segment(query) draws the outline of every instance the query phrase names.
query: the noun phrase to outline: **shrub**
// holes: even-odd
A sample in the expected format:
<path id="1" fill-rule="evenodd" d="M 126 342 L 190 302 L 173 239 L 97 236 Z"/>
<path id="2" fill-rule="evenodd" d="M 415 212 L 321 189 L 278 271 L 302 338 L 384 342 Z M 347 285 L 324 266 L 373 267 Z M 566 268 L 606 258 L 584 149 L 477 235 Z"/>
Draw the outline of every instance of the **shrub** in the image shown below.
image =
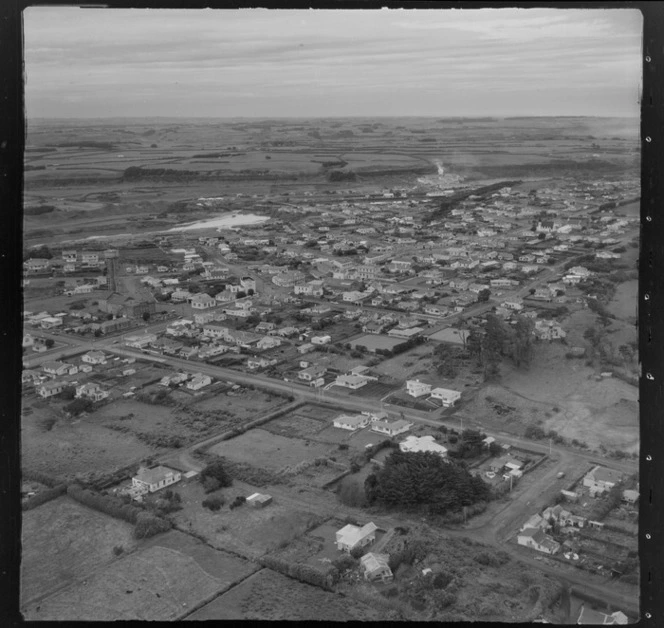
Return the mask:
<path id="1" fill-rule="evenodd" d="M 113 554 L 116 556 L 120 556 L 124 551 L 124 547 L 120 545 L 121 546 L 115 546 L 113 549 Z"/>
<path id="2" fill-rule="evenodd" d="M 230 509 L 234 509 L 235 508 L 243 505 L 246 501 L 246 497 L 242 496 L 237 496 L 230 505 Z"/>
<path id="3" fill-rule="evenodd" d="M 349 445 L 344 443 L 340 443 L 342 444 L 339 444 L 338 449 L 343 451 L 349 449 Z"/>
<path id="4" fill-rule="evenodd" d="M 206 466 L 201 472 L 199 477 L 201 482 L 205 485 L 206 478 L 212 478 L 218 481 L 219 485 L 218 487 L 228 487 L 232 485 L 232 479 L 228 474 L 222 460 L 215 460 Z"/>
<path id="5" fill-rule="evenodd" d="M 136 524 L 134 530 L 134 537 L 138 539 L 148 538 L 167 531 L 171 528 L 171 523 L 168 521 L 162 518 L 147 512 L 140 512 L 137 517 Z"/>
<path id="6" fill-rule="evenodd" d="M 218 495 L 206 499 L 202 502 L 202 506 L 212 511 L 217 511 L 225 504 L 225 500 L 222 495 Z"/>
<path id="7" fill-rule="evenodd" d="M 353 559 L 355 559 L 359 560 L 366 553 L 364 547 L 356 547 L 351 550 L 350 555 Z"/>

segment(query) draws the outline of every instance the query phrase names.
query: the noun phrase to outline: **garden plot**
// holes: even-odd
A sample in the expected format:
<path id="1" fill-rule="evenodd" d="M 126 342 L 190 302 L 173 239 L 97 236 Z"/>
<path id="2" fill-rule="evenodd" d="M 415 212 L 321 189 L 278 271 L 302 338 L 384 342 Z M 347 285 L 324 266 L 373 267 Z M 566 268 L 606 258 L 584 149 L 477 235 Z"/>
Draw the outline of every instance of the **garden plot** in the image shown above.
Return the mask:
<path id="1" fill-rule="evenodd" d="M 187 618 L 189 620 L 255 620 L 284 621 L 326 621 L 330 622 L 355 621 L 374 621 L 386 618 L 380 612 L 365 604 L 292 579 L 268 569 L 263 569 Z"/>
<path id="2" fill-rule="evenodd" d="M 86 507 L 68 497 L 64 496 L 24 513 L 22 528 L 21 602 L 23 607 L 34 600 L 71 583 L 102 566 L 117 560 L 112 549 L 121 546 L 125 552 L 132 549 L 138 544 L 132 537 L 133 529 L 132 525 Z M 38 615 L 34 619 L 47 619 Z"/>
<path id="3" fill-rule="evenodd" d="M 239 581 L 251 574 L 255 567 L 246 561 L 207 548 L 193 547 L 190 538 L 177 532 L 169 532 L 162 542 L 159 537 L 138 552 L 130 554 L 83 580 L 41 602 L 38 608 L 33 606 L 25 610 L 26 619 L 45 619 L 58 621 L 175 620 L 186 614 L 188 610 L 228 588 L 235 581 Z"/>
<path id="4" fill-rule="evenodd" d="M 325 408 L 321 406 L 313 406 L 307 405 L 301 407 L 294 411 L 283 416 L 270 421 L 262 426 L 263 429 L 274 434 L 278 434 L 286 437 L 301 438 L 312 437 L 328 426 L 332 420 L 338 413 L 330 409 Z"/>
<path id="5" fill-rule="evenodd" d="M 300 439 L 288 438 L 276 434 L 272 434 L 262 429 L 253 429 L 235 438 L 219 443 L 210 448 L 210 453 L 240 462 L 248 462 L 254 465 L 273 471 L 277 471 L 286 467 L 292 467 L 304 461 L 310 461 L 316 458 L 328 456 L 329 447 L 321 444 Z"/>

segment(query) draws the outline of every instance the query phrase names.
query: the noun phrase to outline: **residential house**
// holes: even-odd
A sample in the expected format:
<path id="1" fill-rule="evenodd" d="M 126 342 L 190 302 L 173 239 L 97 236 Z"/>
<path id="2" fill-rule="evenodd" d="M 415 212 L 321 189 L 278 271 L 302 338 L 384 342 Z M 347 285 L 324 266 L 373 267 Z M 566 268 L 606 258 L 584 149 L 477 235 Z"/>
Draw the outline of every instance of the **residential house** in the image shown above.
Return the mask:
<path id="1" fill-rule="evenodd" d="M 563 339 L 566 337 L 566 333 L 559 324 L 552 320 L 540 320 L 535 321 L 535 326 L 533 333 L 538 339 L 543 340 L 551 341 L 559 339 Z"/>
<path id="2" fill-rule="evenodd" d="M 583 478 L 583 486 L 589 488 L 591 495 L 597 495 L 609 490 L 622 481 L 622 474 L 606 467 L 596 466 Z"/>
<path id="3" fill-rule="evenodd" d="M 228 352 L 229 348 L 227 345 L 210 344 L 199 349 L 198 354 L 198 358 L 204 360 Z"/>
<path id="4" fill-rule="evenodd" d="M 325 367 L 313 365 L 298 372 L 298 379 L 309 382 L 316 380 L 324 376 L 327 370 Z"/>
<path id="5" fill-rule="evenodd" d="M 334 427 L 351 431 L 364 428 L 369 424 L 369 417 L 362 414 L 356 415 L 347 415 L 343 414 L 335 418 L 333 422 Z"/>
<path id="6" fill-rule="evenodd" d="M 560 544 L 547 535 L 539 528 L 526 528 L 518 533 L 517 538 L 517 544 L 528 547 L 544 553 L 552 555 L 559 551 L 560 547 Z"/>
<path id="7" fill-rule="evenodd" d="M 206 293 L 199 293 L 201 294 L 196 294 L 191 297 L 190 304 L 193 309 L 207 309 L 212 308 L 216 306 L 216 298 L 211 296 Z"/>
<path id="8" fill-rule="evenodd" d="M 622 497 L 622 501 L 627 504 L 632 505 L 638 501 L 639 497 L 639 491 L 635 490 L 628 489 L 623 491 Z"/>
<path id="9" fill-rule="evenodd" d="M 107 398 L 109 395 L 108 391 L 104 390 L 97 383 L 86 383 L 76 387 L 76 392 L 75 394 L 76 398 L 85 398 L 96 402 Z"/>
<path id="10" fill-rule="evenodd" d="M 186 387 L 191 390 L 197 391 L 211 384 L 213 379 L 210 376 L 199 373 L 193 376 L 191 380 L 187 382 Z"/>
<path id="11" fill-rule="evenodd" d="M 43 271 L 49 269 L 50 263 L 48 259 L 35 258 L 31 258 L 24 263 L 24 267 L 29 271 L 36 272 Z"/>
<path id="12" fill-rule="evenodd" d="M 99 265 L 99 253 L 95 252 L 91 252 L 83 252 L 81 256 L 81 261 L 83 265 L 94 266 Z"/>
<path id="13" fill-rule="evenodd" d="M 334 383 L 335 385 L 344 387 L 356 390 L 366 385 L 370 378 L 360 375 L 354 374 L 348 374 L 344 375 L 338 375 Z"/>
<path id="14" fill-rule="evenodd" d="M 77 251 L 73 250 L 66 250 L 68 251 L 63 250 L 62 253 L 62 258 L 64 262 L 73 263 L 77 262 Z"/>
<path id="15" fill-rule="evenodd" d="M 431 393 L 432 387 L 431 385 L 423 382 L 420 382 L 418 378 L 414 380 L 407 380 L 406 384 L 407 392 L 410 396 L 417 398 Z"/>
<path id="16" fill-rule="evenodd" d="M 391 437 L 407 432 L 412 427 L 412 423 L 411 423 L 401 419 L 391 422 L 384 420 L 372 420 L 371 430 L 380 433 L 385 434 Z"/>
<path id="17" fill-rule="evenodd" d="M 50 329 L 64 325 L 63 324 L 63 318 L 58 316 L 49 316 L 41 319 L 40 323 L 41 329 Z"/>
<path id="18" fill-rule="evenodd" d="M 64 375 L 68 373 L 71 365 L 63 362 L 57 361 L 48 361 L 42 364 L 42 370 L 46 373 L 53 376 L 60 376 Z"/>
<path id="19" fill-rule="evenodd" d="M 51 382 L 47 382 L 38 386 L 37 390 L 37 394 L 44 398 L 49 398 L 56 395 L 60 393 L 64 390 L 65 386 L 65 382 L 57 381 L 53 381 Z"/>
<path id="20" fill-rule="evenodd" d="M 364 547 L 372 543 L 375 539 L 377 527 L 372 521 L 361 527 L 352 524 L 348 524 L 336 532 L 336 542 L 338 550 L 350 553 L 355 547 Z"/>
<path id="21" fill-rule="evenodd" d="M 331 336 L 327 335 L 324 335 L 320 336 L 313 336 L 310 338 L 310 342 L 315 345 L 320 345 L 329 344 L 331 341 Z"/>
<path id="22" fill-rule="evenodd" d="M 104 353 L 100 351 L 93 351 L 88 352 L 81 357 L 81 360 L 85 363 L 93 365 L 106 364 L 107 361 Z"/>
<path id="23" fill-rule="evenodd" d="M 281 346 L 282 341 L 279 337 L 266 335 L 261 338 L 256 344 L 256 349 L 262 351 L 267 350 Z"/>
<path id="24" fill-rule="evenodd" d="M 360 561 L 362 571 L 366 580 L 388 582 L 393 579 L 393 574 L 388 563 L 389 559 L 389 555 L 383 554 L 376 554 L 372 552 L 363 555 Z"/>
<path id="25" fill-rule="evenodd" d="M 455 404 L 461 397 L 461 392 L 443 388 L 438 387 L 431 390 L 431 398 L 441 401 L 443 407 L 449 407 Z"/>
<path id="26" fill-rule="evenodd" d="M 413 436 L 411 435 L 399 444 L 400 450 L 404 452 L 430 452 L 435 453 L 446 459 L 448 451 L 447 448 L 437 443 L 433 436 L 429 435 L 420 437 Z"/>
<path id="27" fill-rule="evenodd" d="M 137 493 L 152 493 L 171 485 L 181 480 L 181 472 L 163 466 L 159 466 L 152 469 L 140 468 L 137 473 L 132 479 L 132 486 L 137 489 Z"/>

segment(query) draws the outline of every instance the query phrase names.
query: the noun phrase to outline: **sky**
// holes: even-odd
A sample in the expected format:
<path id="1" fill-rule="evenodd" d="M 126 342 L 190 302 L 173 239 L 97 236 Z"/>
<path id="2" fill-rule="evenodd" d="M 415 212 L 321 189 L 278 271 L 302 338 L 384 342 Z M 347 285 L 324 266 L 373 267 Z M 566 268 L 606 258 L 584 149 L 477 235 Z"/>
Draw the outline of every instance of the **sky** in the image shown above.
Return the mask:
<path id="1" fill-rule="evenodd" d="M 24 12 L 25 97 L 27 118 L 182 117 L 500 116 L 541 115 L 639 116 L 638 93 L 641 77 L 641 13 L 632 9 L 565 10 L 545 9 L 411 10 L 121 10 L 66 7 L 28 7 Z"/>

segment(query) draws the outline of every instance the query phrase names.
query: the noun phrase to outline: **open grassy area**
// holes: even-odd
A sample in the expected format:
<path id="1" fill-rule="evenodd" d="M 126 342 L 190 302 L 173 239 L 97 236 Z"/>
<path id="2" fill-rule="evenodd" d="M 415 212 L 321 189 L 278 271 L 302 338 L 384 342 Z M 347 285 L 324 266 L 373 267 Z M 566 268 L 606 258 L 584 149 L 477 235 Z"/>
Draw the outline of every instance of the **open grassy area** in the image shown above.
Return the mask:
<path id="1" fill-rule="evenodd" d="M 265 508 L 254 508 L 246 504 L 232 510 L 228 507 L 235 497 L 241 495 L 246 497 L 255 492 L 256 488 L 235 480 L 232 487 L 215 492 L 215 495 L 223 495 L 227 503 L 219 510 L 214 513 L 200 504 L 208 497 L 200 483 L 193 481 L 179 487 L 178 491 L 181 496 L 183 509 L 174 514 L 174 520 L 184 529 L 189 529 L 205 537 L 211 545 L 220 549 L 227 549 L 245 556 L 255 558 L 273 550 L 282 543 L 286 543 L 304 532 L 313 522 L 313 514 L 304 511 L 293 509 L 290 503 L 281 503 L 278 498 Z M 269 488 L 260 490 L 269 493 Z"/>
<path id="2" fill-rule="evenodd" d="M 27 416 L 23 416 L 21 421 L 22 433 L 21 444 L 22 466 L 56 476 L 72 478 L 78 474 L 101 473 L 112 471 L 146 457 L 153 453 L 153 449 L 131 434 L 117 432 L 109 429 L 88 418 L 70 420 L 59 417 L 48 404 L 40 400 L 27 402 L 33 412 Z M 55 419 L 49 430 L 48 425 Z"/>
<path id="3" fill-rule="evenodd" d="M 500 384 L 511 394 L 511 405 L 519 407 L 539 407 L 539 416 L 546 430 L 553 429 L 565 437 L 587 442 L 591 448 L 597 448 L 600 443 L 611 449 L 619 449 L 629 452 L 638 451 L 638 389 L 614 377 L 597 382 L 594 378 L 595 372 L 578 360 L 567 360 L 564 356 L 566 348 L 555 344 L 537 346 L 536 356 L 530 369 L 526 371 L 505 368 Z"/>
<path id="4" fill-rule="evenodd" d="M 234 582 L 250 575 L 255 568 L 252 564 L 224 553 L 215 551 L 176 531 L 156 538 L 138 551 L 127 555 L 43 601 L 38 606 L 31 606 L 24 611 L 28 620 L 46 619 L 58 621 L 175 620 L 186 614 L 188 610 L 227 588 Z"/>
<path id="5" fill-rule="evenodd" d="M 192 406 L 197 409 L 212 412 L 219 410 L 232 413 L 235 416 L 241 419 L 255 419 L 260 414 L 265 413 L 267 408 L 271 412 L 288 403 L 287 399 L 279 395 L 258 390 L 250 390 L 243 388 L 240 393 L 227 394 L 216 396 L 192 403 Z"/>
<path id="6" fill-rule="evenodd" d="M 349 599 L 307 584 L 296 581 L 268 569 L 263 569 L 187 618 L 189 620 L 249 620 L 284 621 L 327 621 L 331 622 L 354 621 L 377 621 L 385 618 L 384 614 L 359 601 Z"/>
<path id="7" fill-rule="evenodd" d="M 294 466 L 303 461 L 311 460 L 324 455 L 329 451 L 329 447 L 311 442 L 308 446 L 306 441 L 283 437 L 258 428 L 246 432 L 239 436 L 213 446 L 209 451 L 213 454 L 226 457 L 232 460 L 249 462 L 253 465 L 267 469 L 277 471 L 287 466 Z"/>
<path id="8" fill-rule="evenodd" d="M 125 552 L 133 549 L 138 544 L 132 537 L 133 528 L 131 524 L 115 519 L 84 506 L 66 496 L 64 496 L 23 513 L 22 527 L 21 603 L 24 607 L 33 600 L 71 583 L 104 566 L 117 560 L 113 553 L 113 547 L 123 547 Z M 33 618 L 45 618 L 38 615 Z"/>

